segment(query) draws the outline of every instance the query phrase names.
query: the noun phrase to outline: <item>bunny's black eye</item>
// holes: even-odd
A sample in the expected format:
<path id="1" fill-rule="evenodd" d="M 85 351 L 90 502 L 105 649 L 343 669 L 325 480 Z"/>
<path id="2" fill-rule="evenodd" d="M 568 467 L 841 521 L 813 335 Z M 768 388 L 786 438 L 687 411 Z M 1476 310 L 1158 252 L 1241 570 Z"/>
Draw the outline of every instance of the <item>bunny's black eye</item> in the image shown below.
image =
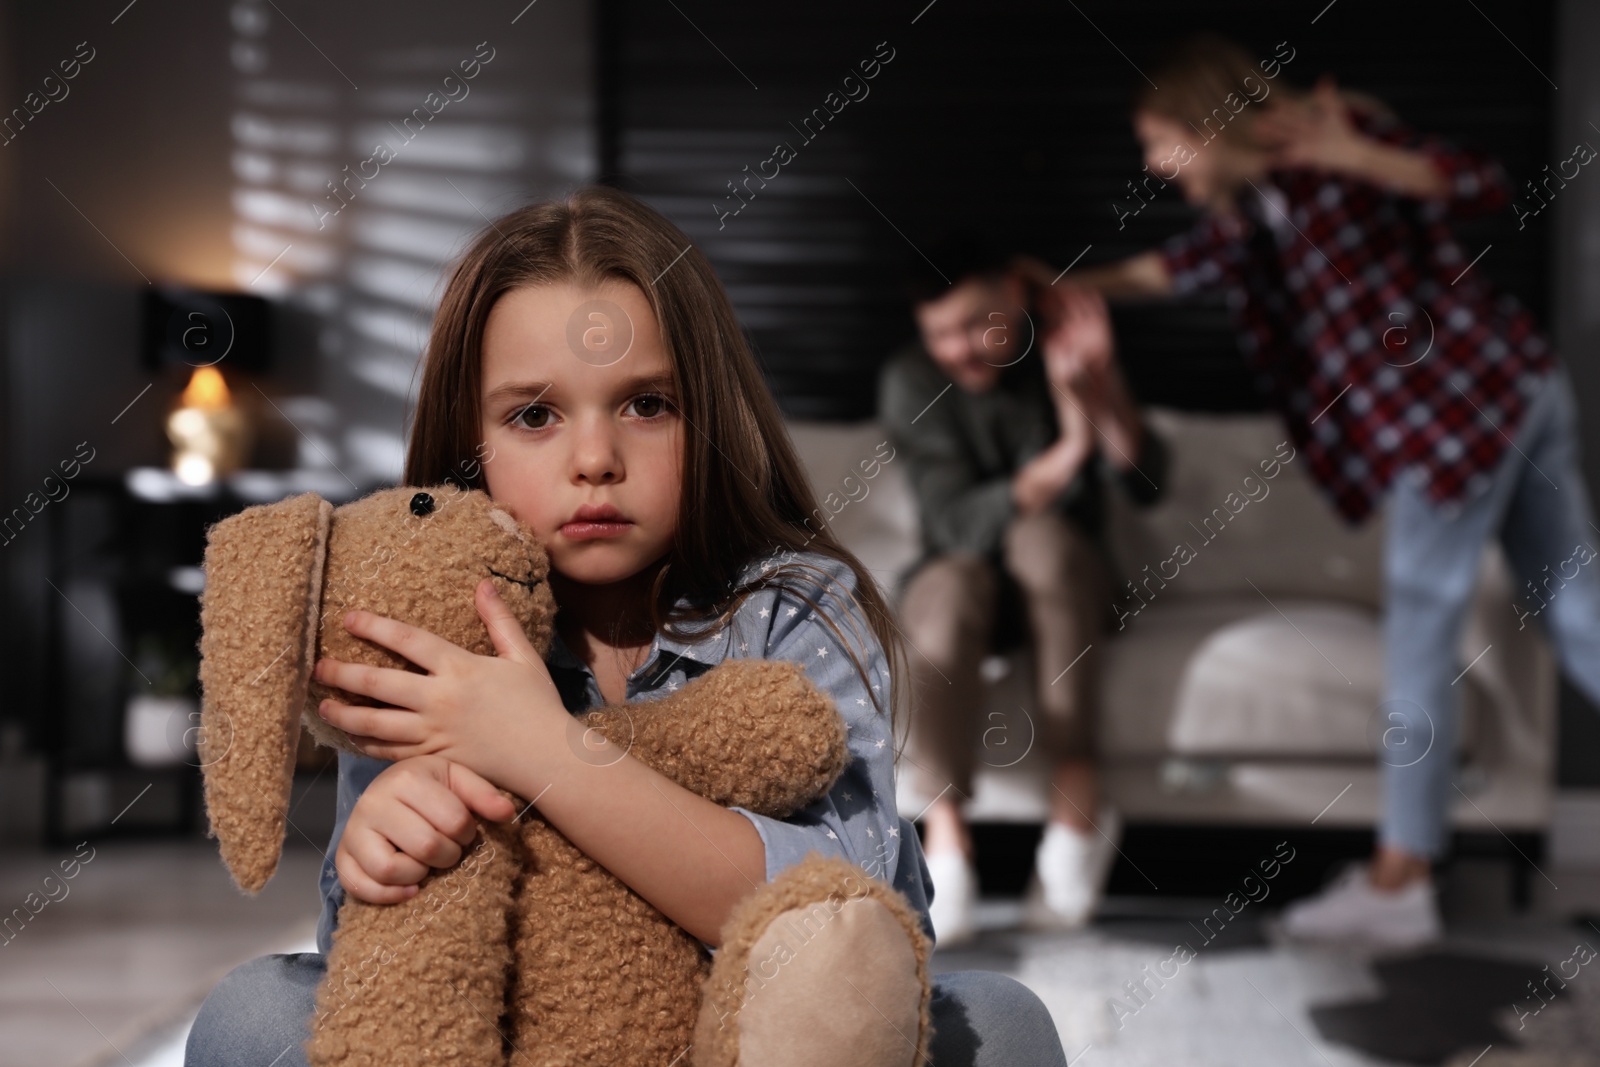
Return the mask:
<path id="1" fill-rule="evenodd" d="M 412 514 L 420 517 L 429 515 L 435 510 L 435 503 L 433 497 L 425 492 L 417 492 L 410 501 L 410 509 Z"/>

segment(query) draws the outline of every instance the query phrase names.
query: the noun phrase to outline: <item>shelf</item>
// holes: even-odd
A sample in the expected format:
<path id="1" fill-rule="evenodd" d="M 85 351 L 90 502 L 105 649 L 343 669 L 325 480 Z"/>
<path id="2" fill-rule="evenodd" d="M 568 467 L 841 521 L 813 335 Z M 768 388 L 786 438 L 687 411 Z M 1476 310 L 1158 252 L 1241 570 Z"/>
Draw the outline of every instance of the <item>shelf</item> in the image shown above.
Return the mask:
<path id="1" fill-rule="evenodd" d="M 378 487 L 355 484 L 337 471 L 303 470 L 244 470 L 196 487 L 183 482 L 169 469 L 158 467 L 136 467 L 128 470 L 123 478 L 126 489 L 133 498 L 152 503 L 168 503 L 180 501 L 214 501 L 229 495 L 248 504 L 269 503 L 307 492 L 314 492 L 336 504 L 356 499 Z"/>

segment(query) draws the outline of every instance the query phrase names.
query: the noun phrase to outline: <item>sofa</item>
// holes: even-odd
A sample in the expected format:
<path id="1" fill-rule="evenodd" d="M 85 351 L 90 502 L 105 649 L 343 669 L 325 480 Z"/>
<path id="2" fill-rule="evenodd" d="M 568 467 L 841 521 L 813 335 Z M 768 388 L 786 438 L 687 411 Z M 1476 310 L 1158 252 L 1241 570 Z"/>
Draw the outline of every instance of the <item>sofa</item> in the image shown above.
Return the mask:
<path id="1" fill-rule="evenodd" d="M 1118 600 L 1121 627 L 1105 637 L 1099 728 L 1104 790 L 1129 823 L 1369 828 L 1381 812 L 1379 747 L 1390 725 L 1382 706 L 1382 515 L 1360 528 L 1345 527 L 1319 493 L 1273 414 L 1205 415 L 1151 407 L 1147 419 L 1172 445 L 1171 481 L 1161 502 L 1141 511 L 1114 491 L 1107 538 L 1122 578 L 1141 582 L 1137 595 L 1125 584 Z M 1511 579 L 1498 546 L 1491 546 L 1460 650 L 1462 705 L 1460 786 L 1449 815 L 1454 830 L 1542 836 L 1552 813 L 1557 683 L 1554 658 L 1535 624 L 1519 629 Z M 916 505 L 880 425 L 795 422 L 790 431 L 835 533 L 890 591 L 896 574 L 919 553 Z M 1047 816 L 1047 759 L 1031 742 L 1031 648 L 986 659 L 977 774 L 966 814 L 974 822 L 1042 823 Z M 908 815 L 921 811 L 932 798 L 914 796 L 902 775 L 896 800 Z M 1389 736 L 1389 753 L 1405 752 L 1406 737 Z"/>

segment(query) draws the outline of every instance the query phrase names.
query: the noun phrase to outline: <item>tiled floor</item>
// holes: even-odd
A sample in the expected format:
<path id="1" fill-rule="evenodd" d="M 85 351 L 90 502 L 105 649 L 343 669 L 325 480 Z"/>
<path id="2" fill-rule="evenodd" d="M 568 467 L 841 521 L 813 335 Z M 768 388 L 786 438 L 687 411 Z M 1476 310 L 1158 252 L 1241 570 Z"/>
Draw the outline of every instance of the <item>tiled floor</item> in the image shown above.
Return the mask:
<path id="1" fill-rule="evenodd" d="M 1309 1065 L 1340 1067 L 1396 1062 L 1329 1040 L 1318 1027 L 1337 1017 L 1368 1033 L 1426 1041 L 1431 1031 L 1490 1034 L 1483 1042 L 1425 1062 L 1482 1067 L 1571 1067 L 1600 1064 L 1600 962 L 1584 968 L 1560 997 L 1524 1021 L 1518 1046 L 1515 999 L 1494 967 L 1506 959 L 1538 969 L 1570 957 L 1577 940 L 1600 947 L 1600 932 L 1574 917 L 1600 912 L 1600 872 L 1550 871 L 1559 891 L 1542 885 L 1531 917 L 1503 913 L 1503 877 L 1491 864 L 1462 864 L 1453 873 L 1451 935 L 1443 949 L 1388 977 L 1359 952 L 1276 946 L 1261 922 L 1244 914 L 1172 978 L 1137 1001 L 1125 987 L 1165 958 L 1187 930 L 1186 918 L 1208 910 L 1209 901 L 1113 899 L 1089 932 L 1044 937 L 1014 933 L 1015 903 L 991 900 L 982 907 L 986 932 L 974 947 L 937 955 L 936 970 L 989 969 L 1010 973 L 1036 990 L 1050 1008 L 1074 1067 Z M 232 884 L 217 858 L 215 841 L 99 844 L 61 897 L 41 909 L 0 955 L 0 1062 L 75 1067 L 181 1065 L 183 1040 L 194 1012 L 216 979 L 237 963 L 266 952 L 310 951 L 317 910 L 317 851 L 291 841 L 277 875 L 257 898 L 244 897 Z M 0 875 L 0 899 L 12 906 L 25 900 L 72 850 L 11 851 Z M 1487 1003 L 1458 1018 L 1490 980 L 1498 981 Z"/>
<path id="2" fill-rule="evenodd" d="M 1337 1067 L 1412 1062 L 1466 1067 L 1481 1052 L 1477 1067 L 1593 1067 L 1600 1062 L 1600 978 L 1572 981 L 1566 998 L 1525 1020 L 1520 1046 L 1507 1039 L 1518 1029 L 1512 993 L 1526 991 L 1503 975 L 1478 975 L 1473 971 L 1505 961 L 1519 962 L 1531 977 L 1545 963 L 1567 959 L 1578 939 L 1600 946 L 1600 930 L 1583 933 L 1556 917 L 1455 922 L 1443 946 L 1395 961 L 1418 961 L 1432 970 L 1387 988 L 1377 963 L 1367 952 L 1282 945 L 1262 921 L 1242 917 L 1211 944 L 1202 943 L 1184 917 L 1204 915 L 1208 901 L 1111 901 L 1092 930 L 1075 935 L 1030 936 L 997 930 L 972 949 L 939 954 L 937 970 L 977 968 L 1008 972 L 1034 989 L 1051 1009 L 1069 1059 L 1082 1067 L 1231 1067 L 1297 1064 Z M 1348 1017 L 1355 1008 L 1355 1036 L 1370 1047 L 1403 1047 L 1408 1041 L 1444 1050 L 1417 1058 L 1391 1058 L 1327 1039 L 1314 1017 L 1334 1009 Z M 1600 893 L 1600 876 L 1583 879 L 1563 871 L 1561 881 L 1576 901 L 1581 880 L 1592 902 Z M 987 923 L 1002 928 L 1016 916 L 1016 904 L 992 903 L 985 906 Z M 1180 941 L 1199 947 L 1194 959 L 1184 965 L 1163 965 Z M 1487 987 L 1489 1007 L 1464 1021 L 1454 1005 L 1483 999 Z M 1170 974 L 1178 973 L 1163 983 L 1146 978 L 1137 997 L 1128 987 L 1149 973 Z M 1488 1030 L 1489 1037 L 1473 1046 L 1461 1045 L 1454 1036 Z"/>
<path id="3" fill-rule="evenodd" d="M 288 845 L 276 874 L 256 898 L 247 897 L 235 887 L 218 857 L 216 841 L 112 841 L 76 849 L 32 850 L 8 847 L 0 871 L 0 901 L 8 914 L 32 898 L 37 912 L 0 951 L 0 1063 L 78 1065 L 140 1062 L 141 1040 L 165 1023 L 192 1013 L 215 981 L 242 960 L 312 938 L 318 912 L 317 877 L 322 855 L 309 846 Z M 60 860 L 81 856 L 74 878 L 61 879 Z"/>

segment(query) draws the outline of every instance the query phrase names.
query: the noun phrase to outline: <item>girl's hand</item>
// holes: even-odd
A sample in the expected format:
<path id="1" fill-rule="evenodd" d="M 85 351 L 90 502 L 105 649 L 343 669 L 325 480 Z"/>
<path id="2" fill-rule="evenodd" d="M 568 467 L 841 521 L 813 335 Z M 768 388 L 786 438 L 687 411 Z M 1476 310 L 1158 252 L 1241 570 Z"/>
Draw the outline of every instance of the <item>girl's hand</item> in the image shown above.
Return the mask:
<path id="1" fill-rule="evenodd" d="M 415 894 L 414 886 L 434 868 L 454 867 L 476 835 L 476 815 L 499 822 L 517 815 L 513 803 L 485 779 L 466 768 L 436 756 L 418 756 L 398 762 L 378 774 L 358 798 L 346 822 L 335 857 L 335 866 L 347 894 L 374 904 L 395 904 Z"/>
<path id="2" fill-rule="evenodd" d="M 331 723 L 347 732 L 364 755 L 397 761 L 417 756 L 436 755 L 467 767 L 493 782 L 504 783 L 514 778 L 515 760 L 548 733 L 547 721 L 555 716 L 568 718 L 546 666 L 487 577 L 477 586 L 476 603 L 494 642 L 497 656 L 476 655 L 429 632 L 398 621 L 360 611 L 348 612 L 343 623 L 350 633 L 382 645 L 429 672 L 425 675 L 399 669 L 357 665 L 325 658 L 314 669 L 320 682 L 394 706 L 386 708 L 353 706 L 328 698 L 318 710 Z"/>

